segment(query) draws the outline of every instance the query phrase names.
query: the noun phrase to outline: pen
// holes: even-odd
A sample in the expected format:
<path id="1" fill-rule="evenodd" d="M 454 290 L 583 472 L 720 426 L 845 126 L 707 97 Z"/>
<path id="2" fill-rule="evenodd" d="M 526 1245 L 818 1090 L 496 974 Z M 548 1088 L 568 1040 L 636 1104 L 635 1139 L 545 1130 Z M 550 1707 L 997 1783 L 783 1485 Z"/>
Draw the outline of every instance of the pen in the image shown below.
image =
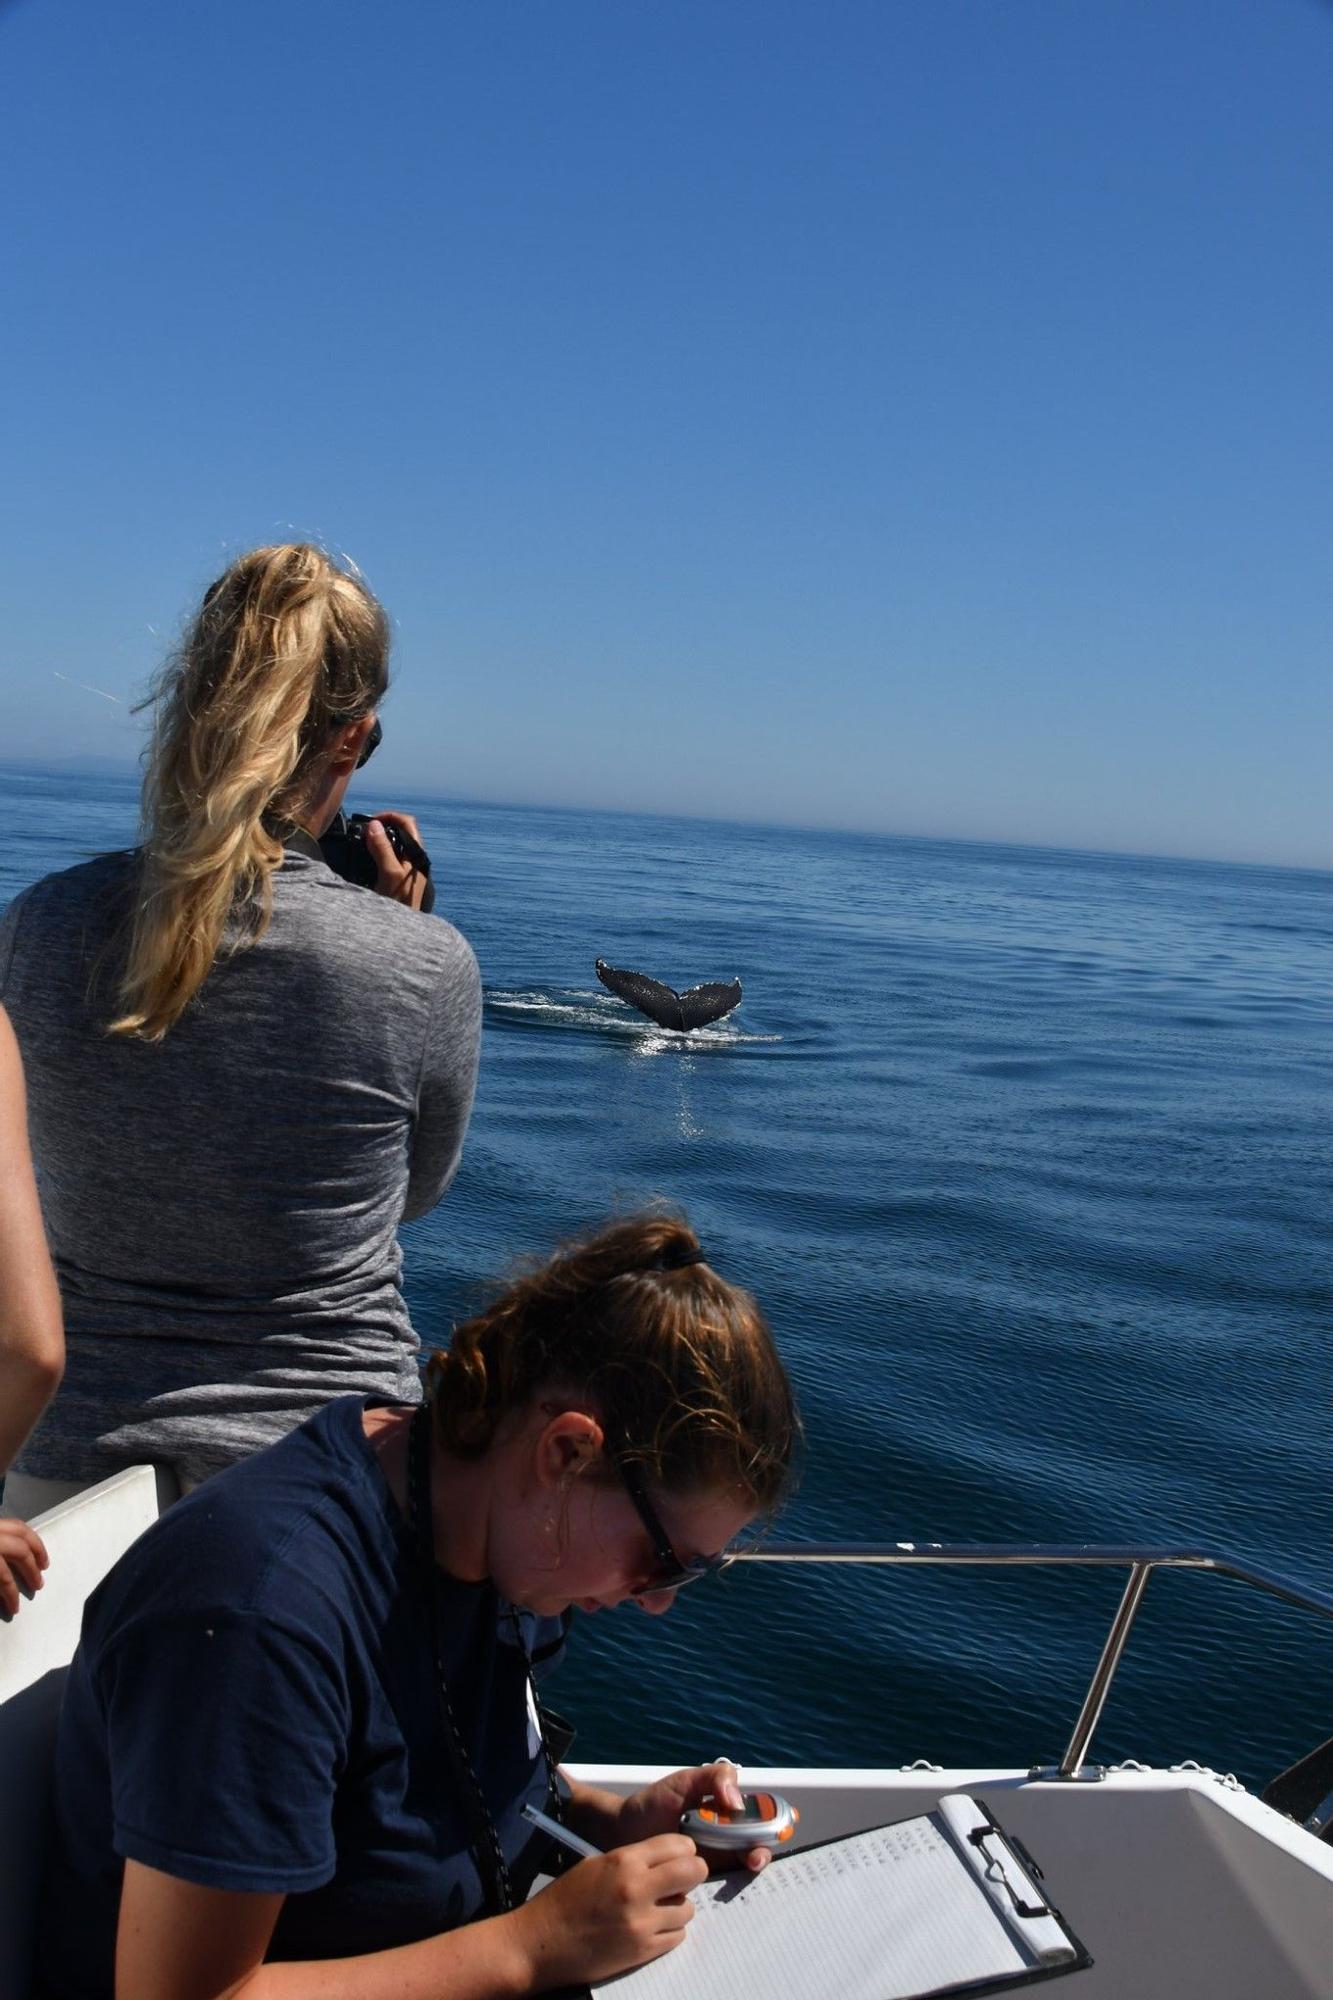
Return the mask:
<path id="1" fill-rule="evenodd" d="M 529 1822 L 581 1858 L 599 1858 L 603 1851 L 531 1804 L 526 1804 L 522 1809 L 523 1815 Z"/>

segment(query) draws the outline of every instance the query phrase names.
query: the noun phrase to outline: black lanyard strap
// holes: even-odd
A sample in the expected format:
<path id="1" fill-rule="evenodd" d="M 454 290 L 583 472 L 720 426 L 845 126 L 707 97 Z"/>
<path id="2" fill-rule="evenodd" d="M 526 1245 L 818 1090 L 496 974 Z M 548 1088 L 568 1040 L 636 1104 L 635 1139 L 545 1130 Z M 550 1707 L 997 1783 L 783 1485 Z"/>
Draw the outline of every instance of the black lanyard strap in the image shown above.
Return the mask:
<path id="1" fill-rule="evenodd" d="M 437 1697 L 446 1751 L 470 1829 L 469 1841 L 483 1888 L 487 1914 L 501 1914 L 514 1908 L 513 1889 L 499 1834 L 455 1716 L 444 1669 L 440 1622 L 440 1605 L 431 1502 L 431 1421 L 429 1404 L 422 1404 L 411 1420 L 408 1459 L 408 1512 L 431 1637 Z M 512 1621 L 517 1643 L 522 1651 L 547 1774 L 547 1809 L 559 1813 L 560 1797 L 554 1759 L 547 1736 L 541 1705 L 532 1686 L 531 1663 L 516 1614 Z"/>

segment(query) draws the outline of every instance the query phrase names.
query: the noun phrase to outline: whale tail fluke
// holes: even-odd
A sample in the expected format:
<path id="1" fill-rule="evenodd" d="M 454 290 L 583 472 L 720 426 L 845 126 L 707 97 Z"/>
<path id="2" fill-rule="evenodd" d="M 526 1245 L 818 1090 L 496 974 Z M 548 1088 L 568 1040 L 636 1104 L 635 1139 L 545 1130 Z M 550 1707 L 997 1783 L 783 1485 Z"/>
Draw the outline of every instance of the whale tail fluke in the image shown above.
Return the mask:
<path id="1" fill-rule="evenodd" d="M 742 987 L 738 978 L 728 982 L 712 982 L 702 983 L 681 993 L 678 999 L 688 1028 L 702 1027 L 722 1018 L 737 1006 L 742 996 Z"/>
<path id="2" fill-rule="evenodd" d="M 595 972 L 600 982 L 612 992 L 662 1027 L 679 1032 L 686 1032 L 721 1019 L 739 1003 L 743 993 L 740 981 L 704 983 L 679 993 L 673 988 L 642 973 L 615 968 L 599 958 L 595 963 Z"/>

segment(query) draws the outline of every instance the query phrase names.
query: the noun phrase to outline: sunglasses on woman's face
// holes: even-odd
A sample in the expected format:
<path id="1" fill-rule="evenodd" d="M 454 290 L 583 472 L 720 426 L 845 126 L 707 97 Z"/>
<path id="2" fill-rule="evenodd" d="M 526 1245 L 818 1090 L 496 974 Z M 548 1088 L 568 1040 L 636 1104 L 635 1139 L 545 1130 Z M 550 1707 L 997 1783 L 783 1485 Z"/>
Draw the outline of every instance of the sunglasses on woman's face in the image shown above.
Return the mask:
<path id="1" fill-rule="evenodd" d="M 638 1465 L 615 1454 L 613 1460 L 626 1491 L 652 1543 L 657 1560 L 657 1568 L 637 1588 L 635 1595 L 646 1595 L 678 1588 L 725 1569 L 732 1557 L 727 1553 L 697 1557 L 685 1562 L 678 1556 L 655 1510 L 648 1499 L 642 1472 Z"/>
<path id="2" fill-rule="evenodd" d="M 377 715 L 374 720 L 373 727 L 366 739 L 357 760 L 356 768 L 361 769 L 369 760 L 382 742 L 382 726 Z"/>

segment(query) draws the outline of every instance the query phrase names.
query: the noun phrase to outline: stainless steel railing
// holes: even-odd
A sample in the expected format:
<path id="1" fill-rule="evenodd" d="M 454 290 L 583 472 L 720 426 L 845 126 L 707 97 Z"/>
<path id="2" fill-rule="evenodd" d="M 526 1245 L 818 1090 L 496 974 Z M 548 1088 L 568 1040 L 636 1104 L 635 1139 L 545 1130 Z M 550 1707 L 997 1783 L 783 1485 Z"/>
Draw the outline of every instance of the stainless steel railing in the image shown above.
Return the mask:
<path id="1" fill-rule="evenodd" d="M 1214 1552 L 1168 1548 L 1138 1548 L 1093 1544 L 1060 1544 L 816 1543 L 770 1543 L 739 1551 L 735 1560 L 759 1564 L 948 1565 L 971 1567 L 1046 1566 L 1122 1568 L 1129 1570 L 1124 1589 L 1063 1757 L 1053 1775 L 1071 1780 L 1079 1777 L 1151 1574 L 1158 1569 L 1202 1569 L 1241 1582 L 1293 1605 L 1333 1620 L 1333 1594 Z"/>

